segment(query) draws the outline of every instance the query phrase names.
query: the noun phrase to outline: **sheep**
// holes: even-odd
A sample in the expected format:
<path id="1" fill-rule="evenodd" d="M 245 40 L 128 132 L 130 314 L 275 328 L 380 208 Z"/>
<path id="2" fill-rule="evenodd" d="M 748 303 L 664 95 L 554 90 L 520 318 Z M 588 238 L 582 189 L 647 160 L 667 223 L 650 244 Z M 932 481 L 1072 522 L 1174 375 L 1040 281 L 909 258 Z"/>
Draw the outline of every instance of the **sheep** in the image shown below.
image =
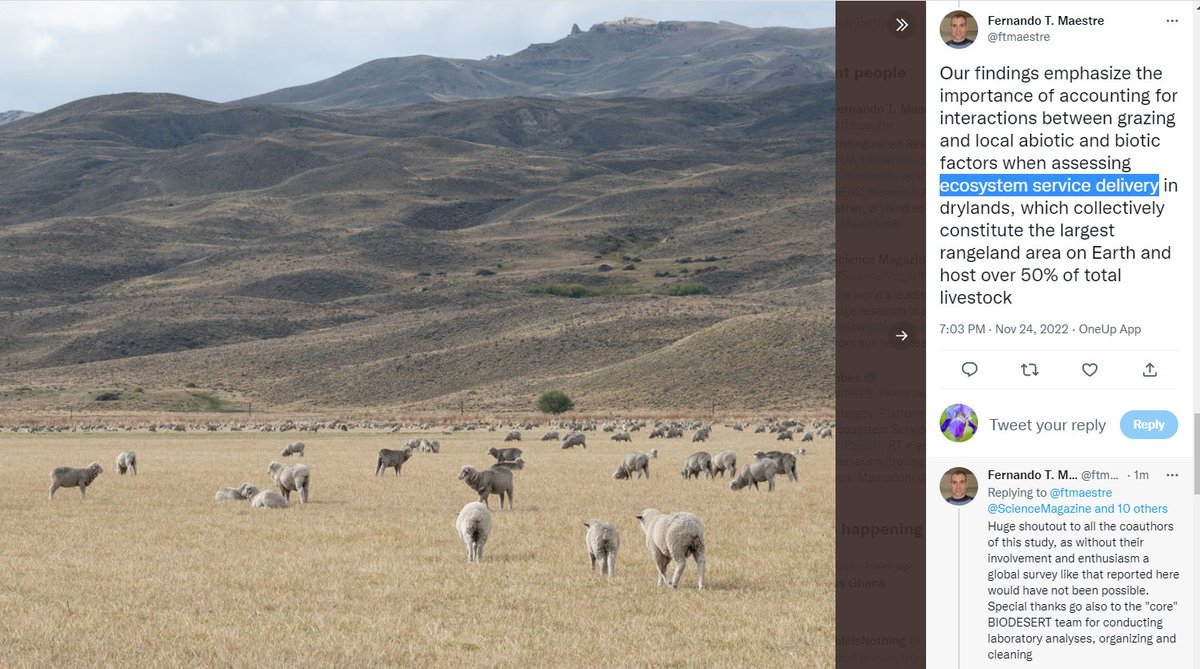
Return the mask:
<path id="1" fill-rule="evenodd" d="M 520 431 L 515 430 L 508 432 L 503 441 L 505 442 L 514 441 L 521 441 L 521 435 Z"/>
<path id="2" fill-rule="evenodd" d="M 669 427 L 666 433 L 666 438 L 683 438 L 683 429 L 679 427 Z"/>
<path id="3" fill-rule="evenodd" d="M 642 514 L 637 516 L 642 530 L 646 538 L 646 544 L 655 562 L 659 577 L 658 584 L 676 588 L 686 565 L 687 557 L 692 556 L 696 562 L 699 573 L 698 589 L 703 589 L 705 581 L 705 559 L 704 528 L 702 522 L 693 514 L 686 512 L 679 512 L 666 515 L 653 508 L 644 510 Z M 665 568 L 672 559 L 676 562 L 676 568 L 670 581 L 667 580 Z"/>
<path id="4" fill-rule="evenodd" d="M 727 469 L 731 478 L 737 477 L 737 457 L 735 452 L 727 450 L 719 453 L 713 459 L 713 469 L 714 477 L 719 472 L 724 479 L 724 476 Z"/>
<path id="5" fill-rule="evenodd" d="M 783 430 L 778 433 L 776 439 L 779 440 L 784 440 L 793 441 L 793 433 L 789 430 Z"/>
<path id="6" fill-rule="evenodd" d="M 557 441 L 560 437 L 558 431 L 548 431 L 541 439 L 541 441 Z"/>
<path id="7" fill-rule="evenodd" d="M 628 431 L 623 431 L 612 435 L 610 438 L 611 440 L 616 441 L 631 442 L 631 437 Z"/>
<path id="8" fill-rule="evenodd" d="M 379 450 L 375 475 L 381 475 L 386 469 L 391 467 L 395 468 L 396 476 L 400 476 L 402 465 L 413 455 L 413 449 L 406 445 L 405 447 L 399 450 L 395 450 L 384 448 Z"/>
<path id="9" fill-rule="evenodd" d="M 754 461 L 744 468 L 741 475 L 730 482 L 730 489 L 736 491 L 751 485 L 758 489 L 759 482 L 768 482 L 768 492 L 774 491 L 775 487 L 774 476 L 780 471 L 778 463 L 773 459 L 765 458 Z"/>
<path id="10" fill-rule="evenodd" d="M 658 457 L 658 449 L 652 449 L 646 454 L 652 459 L 657 459 Z"/>
<path id="11" fill-rule="evenodd" d="M 244 500 L 251 499 L 260 492 L 257 486 L 250 482 L 245 482 L 239 488 L 224 487 L 220 488 L 215 495 L 214 500 Z"/>
<path id="12" fill-rule="evenodd" d="M 268 467 L 268 473 L 278 486 L 285 500 L 290 500 L 290 494 L 293 490 L 298 491 L 301 503 L 307 503 L 309 490 L 310 476 L 310 470 L 305 464 L 286 466 L 276 461 L 272 461 Z"/>
<path id="13" fill-rule="evenodd" d="M 457 517 L 455 526 L 466 547 L 468 562 L 477 562 L 483 560 L 483 549 L 490 535 L 492 524 L 490 513 L 486 505 L 480 502 L 470 502 L 463 507 Z"/>
<path id="14" fill-rule="evenodd" d="M 805 431 L 801 439 L 802 442 L 813 441 L 814 437 L 813 432 L 809 431 Z"/>
<path id="15" fill-rule="evenodd" d="M 128 470 L 133 475 L 137 475 L 137 464 L 136 453 L 132 451 L 120 452 L 116 458 L 116 464 L 119 474 L 124 475 Z"/>
<path id="16" fill-rule="evenodd" d="M 292 455 L 297 455 L 304 456 L 305 443 L 301 442 L 293 442 L 286 446 L 281 453 L 281 457 L 289 457 Z"/>
<path id="17" fill-rule="evenodd" d="M 288 505 L 288 500 L 281 494 L 271 490 L 264 490 L 253 496 L 250 501 L 251 508 L 286 508 Z"/>
<path id="18" fill-rule="evenodd" d="M 510 461 L 514 461 L 521 457 L 523 452 L 522 449 L 516 448 L 504 448 L 498 449 L 494 447 L 488 449 L 488 454 L 494 457 L 499 462 Z"/>
<path id="19" fill-rule="evenodd" d="M 713 467 L 710 453 L 703 451 L 692 454 L 687 459 L 681 471 L 682 478 L 686 480 L 693 477 L 698 478 L 701 472 L 705 473 L 707 478 L 713 478 Z"/>
<path id="20" fill-rule="evenodd" d="M 761 451 L 756 451 L 754 455 L 756 459 L 768 458 L 774 460 L 779 466 L 779 473 L 786 474 L 791 481 L 798 481 L 798 476 L 796 466 L 796 454 L 773 450 L 765 452 Z"/>
<path id="21" fill-rule="evenodd" d="M 615 569 L 617 553 L 619 546 L 619 534 L 616 528 L 610 523 L 598 520 L 589 520 L 583 524 L 588 528 L 585 537 L 585 542 L 587 547 L 591 565 L 591 570 L 595 571 L 598 560 L 601 566 L 601 574 L 611 577 L 615 576 Z"/>
<path id="22" fill-rule="evenodd" d="M 627 479 L 632 480 L 635 471 L 640 479 L 643 475 L 649 479 L 649 456 L 645 453 L 628 453 L 613 475 L 613 478 L 618 480 Z"/>
<path id="23" fill-rule="evenodd" d="M 710 429 L 706 427 L 698 430 L 693 434 L 691 441 L 694 443 L 701 442 L 705 442 L 709 438 L 710 434 Z"/>
<path id="24" fill-rule="evenodd" d="M 440 442 L 436 440 L 421 439 L 419 449 L 421 452 L 438 453 L 440 452 Z"/>
<path id="25" fill-rule="evenodd" d="M 586 450 L 586 442 L 585 435 L 580 432 L 573 432 L 566 437 L 560 446 L 561 449 L 568 449 L 578 445 L 584 447 Z"/>
<path id="26" fill-rule="evenodd" d="M 54 469 L 50 474 L 52 483 L 49 489 L 48 499 L 52 500 L 57 489 L 61 487 L 79 487 L 82 499 L 86 498 L 85 492 L 88 485 L 90 485 L 103 470 L 99 463 L 93 462 L 84 468 L 60 467 Z"/>
<path id="27" fill-rule="evenodd" d="M 505 493 L 508 497 L 509 510 L 513 510 L 513 486 L 511 470 L 505 467 L 494 467 L 490 469 L 481 471 L 471 466 L 464 466 L 460 471 L 458 479 L 463 481 L 479 494 L 479 502 L 487 506 L 488 497 L 492 494 L 496 494 L 500 499 L 500 510 L 503 510 Z"/>
<path id="28" fill-rule="evenodd" d="M 522 457 L 518 457 L 513 461 L 499 461 L 491 466 L 492 469 L 501 468 L 505 468 L 511 470 L 523 470 L 525 463 Z"/>

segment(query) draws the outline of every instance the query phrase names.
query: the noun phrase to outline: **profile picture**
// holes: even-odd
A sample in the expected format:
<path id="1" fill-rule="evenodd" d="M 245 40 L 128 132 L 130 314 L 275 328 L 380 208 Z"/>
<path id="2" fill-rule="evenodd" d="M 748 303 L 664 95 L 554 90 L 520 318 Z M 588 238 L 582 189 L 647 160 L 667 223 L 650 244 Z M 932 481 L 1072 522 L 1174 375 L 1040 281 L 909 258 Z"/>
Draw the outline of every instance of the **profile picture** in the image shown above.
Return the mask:
<path id="1" fill-rule="evenodd" d="M 976 19 L 969 13 L 957 10 L 949 13 L 943 18 L 940 27 L 940 35 L 947 46 L 953 48 L 960 49 L 968 47 L 973 43 L 978 34 L 978 25 Z"/>
<path id="2" fill-rule="evenodd" d="M 978 479 L 969 469 L 958 467 L 946 471 L 941 477 L 939 485 L 941 495 L 946 502 L 952 505 L 961 506 L 970 503 L 978 492 Z"/>
<path id="3" fill-rule="evenodd" d="M 945 437 L 955 442 L 964 442 L 970 439 L 975 435 L 978 425 L 978 418 L 975 411 L 969 406 L 964 404 L 952 404 L 942 412 L 939 422 L 939 428 Z"/>

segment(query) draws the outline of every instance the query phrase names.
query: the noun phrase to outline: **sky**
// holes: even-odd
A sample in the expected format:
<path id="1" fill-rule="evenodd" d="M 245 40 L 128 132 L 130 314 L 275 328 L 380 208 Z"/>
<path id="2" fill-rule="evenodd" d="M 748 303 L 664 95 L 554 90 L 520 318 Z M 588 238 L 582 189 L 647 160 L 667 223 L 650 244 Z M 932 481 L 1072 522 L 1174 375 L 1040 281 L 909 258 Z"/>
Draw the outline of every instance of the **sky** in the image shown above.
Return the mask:
<path id="1" fill-rule="evenodd" d="M 127 92 L 170 92 L 220 103 L 324 79 L 373 59 L 421 54 L 474 59 L 519 51 L 532 43 L 552 42 L 567 36 L 573 23 L 586 31 L 591 25 L 630 16 L 658 20 L 725 20 L 752 27 L 781 26 L 808 28 L 833 26 L 834 2 L 761 1 L 709 2 L 685 1 L 663 2 L 577 1 L 573 2 L 431 1 L 389 2 L 272 2 L 239 0 L 234 2 L 0 2 L 0 110 L 42 111 L 88 96 Z"/>

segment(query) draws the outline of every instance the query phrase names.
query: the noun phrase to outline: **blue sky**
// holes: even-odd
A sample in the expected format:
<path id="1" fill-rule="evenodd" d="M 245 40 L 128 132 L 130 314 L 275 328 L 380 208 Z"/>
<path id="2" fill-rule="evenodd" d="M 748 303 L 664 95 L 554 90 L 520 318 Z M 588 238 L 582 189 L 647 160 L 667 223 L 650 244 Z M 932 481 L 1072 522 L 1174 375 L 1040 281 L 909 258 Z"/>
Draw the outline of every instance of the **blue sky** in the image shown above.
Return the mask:
<path id="1" fill-rule="evenodd" d="M 749 26 L 827 27 L 834 23 L 833 2 L 549 2 L 282 2 L 0 2 L 0 111 L 15 109 L 38 112 L 87 96 L 125 92 L 170 92 L 221 102 L 320 80 L 376 58 L 422 54 L 463 58 L 515 53 L 531 43 L 554 41 L 566 36 L 574 22 L 585 30 L 595 23 L 633 16 L 658 20 L 725 20 Z"/>

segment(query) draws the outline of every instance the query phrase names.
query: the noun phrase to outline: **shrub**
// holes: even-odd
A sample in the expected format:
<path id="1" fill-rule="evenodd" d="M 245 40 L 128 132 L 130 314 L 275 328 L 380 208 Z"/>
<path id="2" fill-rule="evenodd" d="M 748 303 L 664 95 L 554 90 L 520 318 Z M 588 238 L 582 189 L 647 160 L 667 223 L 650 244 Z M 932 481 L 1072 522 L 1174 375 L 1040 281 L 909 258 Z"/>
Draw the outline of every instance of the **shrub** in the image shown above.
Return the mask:
<path id="1" fill-rule="evenodd" d="M 670 296 L 710 295 L 712 291 L 707 286 L 696 283 L 678 283 L 667 287 L 659 292 L 659 294 Z"/>
<path id="2" fill-rule="evenodd" d="M 570 410 L 574 408 L 573 401 L 564 393 L 560 391 L 548 391 L 540 396 L 537 401 L 537 408 L 544 413 L 559 414 Z"/>

